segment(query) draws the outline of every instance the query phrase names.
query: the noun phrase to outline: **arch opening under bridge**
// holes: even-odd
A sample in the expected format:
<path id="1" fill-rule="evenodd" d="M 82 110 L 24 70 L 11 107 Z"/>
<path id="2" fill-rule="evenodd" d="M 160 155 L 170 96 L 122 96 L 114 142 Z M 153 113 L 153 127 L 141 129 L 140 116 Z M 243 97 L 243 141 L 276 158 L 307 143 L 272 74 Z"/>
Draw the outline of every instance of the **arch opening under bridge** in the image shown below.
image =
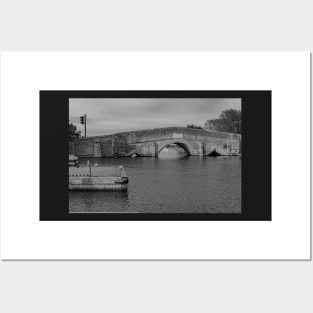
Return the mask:
<path id="1" fill-rule="evenodd" d="M 184 142 L 176 141 L 172 141 L 174 142 L 167 143 L 160 147 L 158 150 L 156 154 L 156 157 L 158 157 L 161 152 L 164 148 L 167 148 L 172 146 L 176 146 L 181 148 L 185 151 L 187 156 L 188 156 L 192 155 L 191 150 L 192 149 L 188 143 Z"/>
<path id="2" fill-rule="evenodd" d="M 215 148 L 214 150 L 209 153 L 208 156 L 214 157 L 221 156 L 221 155 L 218 151 L 217 152 Z"/>

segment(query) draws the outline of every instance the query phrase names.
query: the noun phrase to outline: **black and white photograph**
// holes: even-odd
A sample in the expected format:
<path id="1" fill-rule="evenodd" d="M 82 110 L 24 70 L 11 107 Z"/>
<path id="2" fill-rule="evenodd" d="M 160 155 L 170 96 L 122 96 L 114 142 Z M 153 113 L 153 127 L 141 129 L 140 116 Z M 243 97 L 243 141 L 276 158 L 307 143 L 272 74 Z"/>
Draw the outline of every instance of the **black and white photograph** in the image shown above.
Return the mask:
<path id="1" fill-rule="evenodd" d="M 242 172 L 241 159 L 242 155 L 241 146 L 241 98 L 69 98 L 69 213 L 190 213 L 205 213 L 209 214 L 224 213 L 238 214 L 242 212 L 241 203 L 241 182 Z"/>
<path id="2" fill-rule="evenodd" d="M 0 313 L 133 313 L 277 313 L 313 313 L 312 200 L 312 101 L 313 1 L 142 1 L 3 1 L 0 5 L 0 284 Z"/>

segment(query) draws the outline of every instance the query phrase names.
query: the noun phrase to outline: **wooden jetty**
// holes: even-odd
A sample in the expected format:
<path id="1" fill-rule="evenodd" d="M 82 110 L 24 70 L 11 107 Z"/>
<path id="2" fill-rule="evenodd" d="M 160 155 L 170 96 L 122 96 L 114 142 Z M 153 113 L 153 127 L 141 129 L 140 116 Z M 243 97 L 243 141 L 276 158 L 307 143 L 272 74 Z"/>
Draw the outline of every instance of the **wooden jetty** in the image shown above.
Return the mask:
<path id="1" fill-rule="evenodd" d="M 127 190 L 128 178 L 126 172 L 123 166 L 113 166 L 95 167 L 91 167 L 87 166 L 87 167 L 78 168 L 74 167 L 69 167 L 69 190 Z"/>

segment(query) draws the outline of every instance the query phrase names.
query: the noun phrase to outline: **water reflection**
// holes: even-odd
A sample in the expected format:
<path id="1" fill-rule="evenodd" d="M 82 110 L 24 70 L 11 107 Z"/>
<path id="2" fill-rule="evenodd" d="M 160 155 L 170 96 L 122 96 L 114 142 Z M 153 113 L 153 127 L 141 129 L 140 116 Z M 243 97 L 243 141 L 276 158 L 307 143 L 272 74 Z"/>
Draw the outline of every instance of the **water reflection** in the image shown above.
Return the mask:
<path id="1" fill-rule="evenodd" d="M 186 152 L 176 148 L 168 147 L 161 151 L 158 158 L 150 157 L 126 158 L 102 158 L 80 159 L 80 166 L 85 166 L 89 160 L 91 166 L 96 164 L 100 166 L 123 165 L 129 177 L 128 191 L 76 191 L 69 192 L 69 206 L 70 212 L 90 212 L 161 213 L 237 213 L 241 213 L 241 159 L 237 157 L 209 157 L 187 156 Z"/>
<path id="2" fill-rule="evenodd" d="M 117 212 L 121 211 L 124 212 L 128 212 L 128 191 L 122 190 L 124 191 L 112 191 L 114 192 L 106 191 L 70 191 L 70 211 L 74 213 L 75 212 L 95 212 L 99 211 L 106 212 Z"/>

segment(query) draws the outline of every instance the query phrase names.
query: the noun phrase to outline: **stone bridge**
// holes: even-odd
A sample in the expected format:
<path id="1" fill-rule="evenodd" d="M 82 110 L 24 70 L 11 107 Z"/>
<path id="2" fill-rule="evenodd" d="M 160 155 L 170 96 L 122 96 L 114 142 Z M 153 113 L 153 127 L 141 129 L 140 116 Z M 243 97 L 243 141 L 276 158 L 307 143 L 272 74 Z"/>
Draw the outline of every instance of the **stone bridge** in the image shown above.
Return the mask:
<path id="1" fill-rule="evenodd" d="M 170 145 L 175 144 L 181 147 L 186 151 L 188 155 L 204 156 L 211 155 L 236 155 L 241 154 L 241 135 L 237 134 L 217 132 L 206 130 L 178 127 L 163 128 L 135 131 L 126 132 L 107 135 L 83 138 L 77 138 L 72 142 L 69 143 L 69 153 L 74 154 L 79 157 L 101 157 L 124 156 L 146 156 L 157 157 L 162 149 Z"/>

